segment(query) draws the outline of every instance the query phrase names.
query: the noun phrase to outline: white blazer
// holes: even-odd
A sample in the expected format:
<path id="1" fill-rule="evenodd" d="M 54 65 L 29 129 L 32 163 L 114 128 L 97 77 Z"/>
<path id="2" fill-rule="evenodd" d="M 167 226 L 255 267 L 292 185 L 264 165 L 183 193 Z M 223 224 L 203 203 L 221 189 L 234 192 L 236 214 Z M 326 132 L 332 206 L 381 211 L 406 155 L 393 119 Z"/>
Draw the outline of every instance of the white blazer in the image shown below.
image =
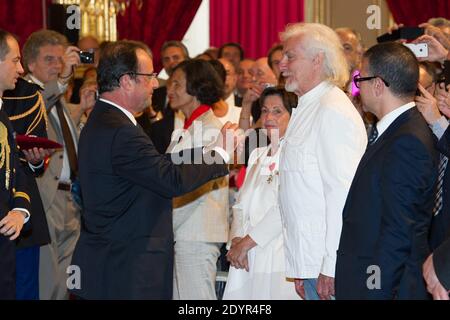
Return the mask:
<path id="1" fill-rule="evenodd" d="M 173 221 L 175 241 L 195 241 L 224 243 L 228 241 L 229 223 L 229 201 L 228 176 L 212 180 L 195 190 L 187 194 L 173 199 Z M 185 132 L 181 134 L 181 139 L 169 152 L 178 152 L 184 149 L 206 146 L 215 140 L 220 132 L 222 124 L 216 117 L 211 109 L 198 118 Z M 177 135 L 176 131 L 173 135 Z"/>

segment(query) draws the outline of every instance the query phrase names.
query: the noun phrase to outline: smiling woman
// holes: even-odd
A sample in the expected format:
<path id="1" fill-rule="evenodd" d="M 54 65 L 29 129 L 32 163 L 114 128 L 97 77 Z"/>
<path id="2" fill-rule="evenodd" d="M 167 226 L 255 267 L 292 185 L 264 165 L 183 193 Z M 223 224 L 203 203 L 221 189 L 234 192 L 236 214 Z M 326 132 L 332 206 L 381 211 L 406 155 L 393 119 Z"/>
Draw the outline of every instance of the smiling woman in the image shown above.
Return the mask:
<path id="1" fill-rule="evenodd" d="M 295 290 L 293 281 L 285 278 L 285 256 L 283 248 L 283 241 L 281 217 L 277 203 L 278 199 L 279 159 L 280 154 L 279 147 L 280 140 L 286 131 L 292 110 L 297 104 L 297 97 L 293 94 L 280 87 L 272 87 L 264 90 L 260 98 L 262 109 L 263 128 L 268 130 L 272 145 L 256 149 L 251 153 L 244 183 L 239 193 L 237 202 L 233 207 L 233 214 L 230 238 L 231 247 L 228 252 L 227 257 L 231 264 L 224 295 L 225 300 L 236 299 L 261 300 L 298 299 Z"/>

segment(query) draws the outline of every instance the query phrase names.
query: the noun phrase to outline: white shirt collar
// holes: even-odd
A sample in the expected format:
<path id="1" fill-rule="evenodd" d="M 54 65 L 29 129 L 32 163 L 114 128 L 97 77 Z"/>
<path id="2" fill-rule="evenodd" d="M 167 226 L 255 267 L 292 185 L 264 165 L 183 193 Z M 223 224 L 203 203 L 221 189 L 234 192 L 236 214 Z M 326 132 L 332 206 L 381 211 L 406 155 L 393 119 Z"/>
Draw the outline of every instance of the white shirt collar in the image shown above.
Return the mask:
<path id="1" fill-rule="evenodd" d="M 321 95 L 332 86 L 326 79 L 319 84 L 298 98 L 298 106 L 300 106 L 315 100 L 317 100 L 317 97 L 323 96 Z"/>
<path id="2" fill-rule="evenodd" d="M 39 80 L 31 74 L 28 74 L 29 78 L 36 84 L 40 86 L 40 87 L 44 89 L 45 87 L 45 85 Z"/>
<path id="3" fill-rule="evenodd" d="M 408 110 L 416 106 L 414 102 L 410 102 L 392 111 L 385 115 L 382 119 L 377 122 L 376 127 L 378 132 L 378 136 L 379 138 L 395 120 L 402 114 Z"/>
<path id="4" fill-rule="evenodd" d="M 130 120 L 136 127 L 137 123 L 137 122 L 132 113 L 115 103 L 103 98 L 100 98 L 99 100 L 109 104 L 117 108 L 123 112 Z"/>
<path id="5" fill-rule="evenodd" d="M 3 101 L 1 97 L 0 98 L 0 111 L 2 109 Z"/>

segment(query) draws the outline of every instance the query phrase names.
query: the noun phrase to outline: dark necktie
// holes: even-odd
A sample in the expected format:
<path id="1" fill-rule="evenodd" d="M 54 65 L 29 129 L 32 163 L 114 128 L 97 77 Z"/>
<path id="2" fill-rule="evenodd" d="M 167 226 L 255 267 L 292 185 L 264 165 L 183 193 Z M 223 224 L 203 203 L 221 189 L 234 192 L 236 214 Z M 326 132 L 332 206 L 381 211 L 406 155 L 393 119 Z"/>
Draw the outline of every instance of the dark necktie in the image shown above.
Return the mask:
<path id="1" fill-rule="evenodd" d="M 373 124 L 373 126 L 370 133 L 368 140 L 368 146 L 372 145 L 376 140 L 378 136 L 378 132 L 376 124 Z"/>
<path id="2" fill-rule="evenodd" d="M 70 169 L 70 176 L 72 181 L 74 181 L 76 177 L 78 172 L 77 159 L 74 142 L 68 123 L 64 114 L 63 106 L 60 101 L 57 101 L 55 105 L 60 123 L 62 131 L 65 147 L 67 151 Z"/>
<path id="3" fill-rule="evenodd" d="M 442 154 L 440 156 L 440 161 L 438 171 L 438 177 L 437 190 L 435 198 L 435 205 L 433 209 L 433 214 L 436 215 L 442 210 L 443 204 L 443 185 L 444 177 L 446 169 L 448 162 L 448 158 Z"/>

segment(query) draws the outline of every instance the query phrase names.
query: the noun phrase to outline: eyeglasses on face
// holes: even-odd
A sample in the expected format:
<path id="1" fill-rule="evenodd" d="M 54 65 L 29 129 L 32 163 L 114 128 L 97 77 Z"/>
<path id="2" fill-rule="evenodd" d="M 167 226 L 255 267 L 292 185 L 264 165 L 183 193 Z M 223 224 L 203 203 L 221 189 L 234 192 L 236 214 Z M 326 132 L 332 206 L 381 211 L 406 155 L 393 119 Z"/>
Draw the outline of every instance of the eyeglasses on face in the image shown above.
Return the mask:
<path id="1" fill-rule="evenodd" d="M 353 78 L 353 80 L 357 88 L 360 88 L 360 82 L 372 80 L 376 78 L 377 78 L 381 79 L 386 86 L 389 87 L 389 83 L 382 78 L 383 77 L 377 76 L 361 77 L 361 75 L 360 74 L 356 74 Z"/>
<path id="2" fill-rule="evenodd" d="M 146 76 L 149 81 L 150 81 L 157 78 L 158 73 L 146 73 L 130 72 L 126 72 L 128 73 L 121 74 L 119 78 L 119 80 L 122 76 L 126 75 L 135 76 Z"/>

